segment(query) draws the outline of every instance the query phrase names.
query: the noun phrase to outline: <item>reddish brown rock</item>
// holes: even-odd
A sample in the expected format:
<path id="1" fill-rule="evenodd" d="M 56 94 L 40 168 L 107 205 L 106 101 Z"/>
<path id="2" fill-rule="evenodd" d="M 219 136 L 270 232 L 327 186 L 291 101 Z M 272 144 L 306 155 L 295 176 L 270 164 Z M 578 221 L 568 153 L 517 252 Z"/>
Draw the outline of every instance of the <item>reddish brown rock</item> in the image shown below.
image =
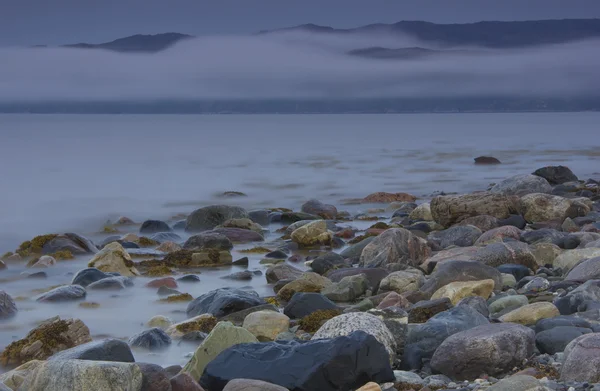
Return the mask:
<path id="1" fill-rule="evenodd" d="M 155 279 L 151 281 L 146 284 L 146 287 L 154 288 L 158 288 L 162 286 L 164 286 L 170 288 L 176 288 L 178 287 L 177 283 L 173 277 L 165 277 L 163 278 Z"/>
<path id="2" fill-rule="evenodd" d="M 171 387 L 171 391 L 205 391 L 189 374 L 185 373 L 179 373 L 179 374 L 170 379 Z"/>
<path id="3" fill-rule="evenodd" d="M 381 302 L 377 307 L 379 309 L 384 309 L 390 307 L 410 308 L 411 304 L 406 298 L 399 294 L 395 292 L 390 292 Z"/>

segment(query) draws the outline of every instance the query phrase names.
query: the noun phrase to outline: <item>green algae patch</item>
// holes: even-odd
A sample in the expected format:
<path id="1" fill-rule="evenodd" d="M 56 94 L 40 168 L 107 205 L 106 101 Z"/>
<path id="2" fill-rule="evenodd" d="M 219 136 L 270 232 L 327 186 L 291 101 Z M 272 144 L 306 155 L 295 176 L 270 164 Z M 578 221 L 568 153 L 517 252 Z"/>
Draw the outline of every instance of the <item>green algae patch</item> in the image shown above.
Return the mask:
<path id="1" fill-rule="evenodd" d="M 163 264 L 161 265 L 153 266 L 149 268 L 145 275 L 153 277 L 156 277 L 168 275 L 174 274 L 173 273 L 172 269 L 167 266 Z"/>
<path id="2" fill-rule="evenodd" d="M 71 251 L 67 250 L 61 250 L 51 254 L 48 254 L 57 260 L 67 260 L 74 259 L 74 256 Z"/>
<path id="3" fill-rule="evenodd" d="M 23 339 L 13 342 L 7 346 L 0 356 L 0 362 L 3 366 L 18 365 L 37 358 L 32 355 L 24 348 L 36 341 L 41 341 L 41 349 L 46 357 L 51 356 L 60 345 L 71 345 L 69 340 L 61 334 L 67 332 L 70 324 L 64 320 L 58 320 L 47 324 L 44 324 L 33 330 Z"/>
<path id="4" fill-rule="evenodd" d="M 273 251 L 267 248 L 263 247 L 258 246 L 260 247 L 255 247 L 248 249 L 239 250 L 240 253 L 248 253 L 259 254 L 268 253 Z"/>
<path id="5" fill-rule="evenodd" d="M 329 310 L 319 310 L 312 313 L 304 317 L 299 321 L 299 325 L 301 329 L 307 332 L 312 333 L 316 332 L 323 324 L 325 322 L 341 314 L 341 310 L 335 309 L 331 309 Z"/>
<path id="6" fill-rule="evenodd" d="M 216 325 L 218 321 L 213 315 L 209 317 L 203 317 L 195 321 L 186 322 L 175 326 L 176 330 L 180 332 L 185 334 L 191 332 L 198 331 L 206 333 L 210 333 Z"/>
<path id="7" fill-rule="evenodd" d="M 181 293 L 183 294 L 171 295 L 163 299 L 160 299 L 159 302 L 165 303 L 184 302 L 188 302 L 193 300 L 193 296 L 187 293 Z"/>
<path id="8" fill-rule="evenodd" d="M 139 238 L 138 243 L 141 247 L 150 247 L 159 245 L 159 242 L 156 241 L 146 237 L 144 237 L 143 236 Z"/>
<path id="9" fill-rule="evenodd" d="M 350 244 L 355 244 L 360 242 L 365 239 L 369 237 L 377 236 L 377 234 L 371 233 L 366 233 L 368 234 L 358 236 L 347 242 Z"/>
<path id="10" fill-rule="evenodd" d="M 41 254 L 44 245 L 58 236 L 57 234 L 47 234 L 45 235 L 40 235 L 35 237 L 29 241 L 22 242 L 16 252 L 21 256 L 26 257 L 35 254 Z"/>

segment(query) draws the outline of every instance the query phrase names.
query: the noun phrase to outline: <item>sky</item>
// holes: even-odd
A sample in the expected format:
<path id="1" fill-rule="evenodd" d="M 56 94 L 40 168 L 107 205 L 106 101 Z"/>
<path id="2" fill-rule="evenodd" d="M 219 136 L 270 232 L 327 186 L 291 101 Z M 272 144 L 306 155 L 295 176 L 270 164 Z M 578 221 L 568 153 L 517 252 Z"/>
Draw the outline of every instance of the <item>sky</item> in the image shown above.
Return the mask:
<path id="1" fill-rule="evenodd" d="M 99 43 L 138 33 L 149 34 L 168 32 L 179 32 L 194 35 L 241 34 L 308 23 L 346 28 L 375 23 L 391 23 L 403 20 L 424 20 L 439 23 L 466 23 L 484 20 L 521 20 L 577 18 L 600 18 L 600 1 L 596 0 L 354 0 L 0 0 L 0 46 L 15 46 L 45 44 L 52 45 L 82 42 Z"/>

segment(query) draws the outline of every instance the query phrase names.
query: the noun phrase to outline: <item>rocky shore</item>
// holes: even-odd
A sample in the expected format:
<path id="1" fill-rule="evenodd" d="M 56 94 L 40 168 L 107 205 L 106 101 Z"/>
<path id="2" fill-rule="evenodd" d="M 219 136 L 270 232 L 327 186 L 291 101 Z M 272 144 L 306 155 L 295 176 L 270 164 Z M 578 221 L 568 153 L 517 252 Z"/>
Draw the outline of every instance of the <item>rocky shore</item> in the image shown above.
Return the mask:
<path id="1" fill-rule="evenodd" d="M 126 390 L 131 391 L 283 391 L 334 390 L 387 391 L 485 390 L 496 391 L 600 391 L 600 183 L 597 178 L 581 180 L 565 166 L 548 166 L 529 174 L 517 175 L 470 194 L 438 194 L 421 198 L 405 193 L 373 193 L 362 199 L 342 200 L 337 206 L 310 199 L 296 211 L 279 208 L 250 210 L 230 204 L 244 193 L 226 191 L 227 205 L 211 205 L 167 221 L 149 220 L 139 224 L 125 217 L 104 226 L 101 241 L 70 232 L 38 235 L 2 256 L 0 263 L 0 282 L 52 279 L 46 273 L 68 264 L 79 266 L 70 284 L 48 287 L 27 298 L 0 287 L 0 328 L 16 325 L 15 336 L 5 347 L 0 340 L 0 391 Z M 109 292 L 115 300 L 128 300 L 123 294 L 139 286 L 156 293 L 159 303 L 166 303 L 132 335 L 99 337 L 90 331 L 93 325 L 75 317 L 54 316 L 27 330 L 18 321 L 30 303 L 49 307 L 75 303 L 93 312 L 105 304 L 89 299 L 99 292 Z M 202 284 L 216 269 L 220 287 L 195 296 L 185 291 Z M 191 351 L 184 363 L 168 362 L 167 349 L 181 343 Z M 259 282 L 273 292 L 262 296 L 243 282 Z M 162 365 L 144 362 L 139 352 L 165 358 Z M 7 278 L 9 270 L 27 265 L 26 272 Z M 360 213 L 347 213 L 341 208 L 360 205 Z M 133 315 L 114 313 L 115 322 Z"/>

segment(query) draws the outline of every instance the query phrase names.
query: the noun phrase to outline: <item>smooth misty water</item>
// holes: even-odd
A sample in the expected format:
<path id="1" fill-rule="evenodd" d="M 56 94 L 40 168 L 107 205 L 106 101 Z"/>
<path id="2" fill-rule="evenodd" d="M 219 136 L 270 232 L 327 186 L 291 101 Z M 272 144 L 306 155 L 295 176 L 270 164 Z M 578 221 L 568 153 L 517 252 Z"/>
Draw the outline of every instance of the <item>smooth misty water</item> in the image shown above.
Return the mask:
<path id="1" fill-rule="evenodd" d="M 234 203 L 253 209 L 263 207 L 290 207 L 297 210 L 306 199 L 315 198 L 337 204 L 340 209 L 358 212 L 370 206 L 340 206 L 340 199 L 362 197 L 375 191 L 406 192 L 425 197 L 435 191 L 462 192 L 484 189 L 491 183 L 511 175 L 530 172 L 547 164 L 566 164 L 582 179 L 600 170 L 597 136 L 600 113 L 533 113 L 523 114 L 341 115 L 245 115 L 213 116 L 180 115 L 0 115 L 0 253 L 12 250 L 22 241 L 42 233 L 75 231 L 98 241 L 103 237 L 98 233 L 105 221 L 124 215 L 140 222 L 149 218 L 169 219 L 177 213 L 188 213 L 201 206 L 216 203 Z M 0 288 L 21 299 L 18 303 L 19 314 L 8 322 L 0 323 L 0 349 L 14 339 L 22 337 L 40 321 L 55 315 L 80 318 L 89 326 L 94 337 L 108 336 L 126 338 L 144 329 L 145 322 L 156 314 L 166 315 L 177 321 L 185 319 L 185 304 L 158 304 L 155 290 L 142 287 L 148 279 L 140 277 L 134 288 L 121 292 L 89 292 L 87 300 L 101 303 L 99 309 L 81 309 L 77 303 L 56 305 L 35 303 L 33 290 L 69 283 L 74 273 L 84 267 L 90 257 L 63 262 L 47 271 L 49 278 L 45 280 L 23 280 L 18 277 L 25 269 L 24 264 L 9 264 L 8 269 L 0 272 Z M 243 269 L 228 268 L 224 270 L 203 270 L 200 283 L 181 285 L 179 290 L 196 296 L 221 286 L 250 286 L 266 296 L 272 292 L 261 276 L 249 282 L 232 282 L 218 277 Z M 172 349 L 158 354 L 136 353 L 136 358 L 165 365 L 185 363 L 184 354 L 194 350 L 194 345 L 173 343 Z M 473 157 L 492 154 L 504 163 L 497 166 L 474 166 Z M 245 192 L 248 198 L 220 199 L 215 195 L 228 189 Z M 258 264 L 259 256 L 251 256 L 250 269 L 265 270 Z M 272 226 L 269 238 L 276 235 Z"/>

